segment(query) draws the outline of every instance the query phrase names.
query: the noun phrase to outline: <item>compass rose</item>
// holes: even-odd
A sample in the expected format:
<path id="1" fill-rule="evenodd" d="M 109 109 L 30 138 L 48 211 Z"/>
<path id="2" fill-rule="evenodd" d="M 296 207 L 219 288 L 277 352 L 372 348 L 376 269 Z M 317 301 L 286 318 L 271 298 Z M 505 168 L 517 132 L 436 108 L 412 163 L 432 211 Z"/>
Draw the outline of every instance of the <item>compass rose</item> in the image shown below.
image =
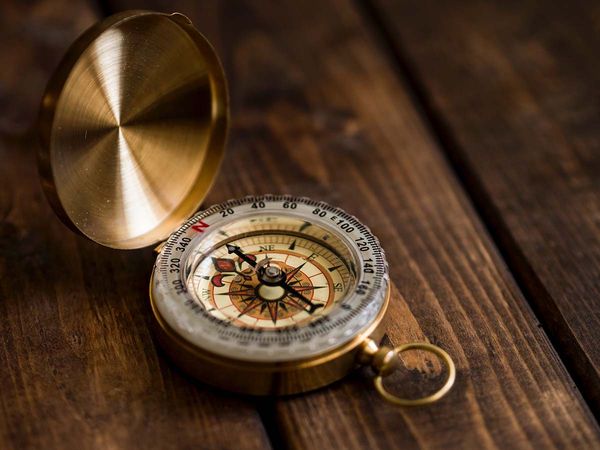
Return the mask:
<path id="1" fill-rule="evenodd" d="M 237 255 L 240 262 L 239 266 L 242 270 L 242 262 L 251 267 L 238 272 L 235 260 L 227 258 L 213 258 L 213 265 L 217 273 L 211 277 L 211 283 L 216 287 L 224 287 L 224 277 L 241 276 L 241 283 L 230 282 L 230 291 L 217 294 L 230 296 L 234 299 L 239 299 L 240 311 L 236 318 L 257 312 L 261 315 L 267 310 L 272 323 L 277 325 L 277 320 L 282 317 L 287 317 L 295 312 L 304 311 L 311 315 L 324 306 L 323 304 L 314 302 L 306 296 L 310 292 L 327 286 L 314 286 L 309 282 L 308 277 L 302 277 L 302 269 L 306 263 L 305 262 L 296 267 L 290 267 L 285 270 L 280 267 L 281 262 L 277 263 L 267 257 L 258 263 L 256 256 L 242 251 L 240 247 L 230 244 L 226 244 L 228 253 Z"/>

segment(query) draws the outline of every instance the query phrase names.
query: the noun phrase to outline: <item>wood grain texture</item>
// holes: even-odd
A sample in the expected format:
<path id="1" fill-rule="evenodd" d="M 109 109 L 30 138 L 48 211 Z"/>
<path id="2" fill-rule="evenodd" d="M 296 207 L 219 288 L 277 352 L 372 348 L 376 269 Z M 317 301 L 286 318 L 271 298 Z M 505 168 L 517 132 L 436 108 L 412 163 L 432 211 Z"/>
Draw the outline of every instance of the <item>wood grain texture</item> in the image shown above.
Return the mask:
<path id="1" fill-rule="evenodd" d="M 467 1 L 458 6 L 450 1 L 426 1 L 422 2 L 375 0 L 398 51 L 420 85 L 421 95 L 446 135 L 450 154 L 463 175 L 527 293 L 534 308 L 596 414 L 600 418 L 600 217 L 600 104 L 598 100 L 600 77 L 599 49 L 600 3 L 591 1 L 557 2 L 528 1 L 518 2 Z"/>
<path id="2" fill-rule="evenodd" d="M 75 236 L 59 223 L 47 204 L 38 181 L 35 154 L 37 142 L 35 129 L 26 132 L 36 114 L 39 100 L 50 71 L 73 39 L 97 18 L 95 11 L 83 1 L 41 2 L 3 2 L 0 6 L 0 59 L 3 68 L 0 72 L 0 181 L 0 381 L 0 448 L 4 449 L 231 448 L 269 448 L 269 442 L 254 404 L 247 400 L 214 391 L 185 377 L 157 353 L 149 328 L 148 280 L 153 263 L 153 251 L 120 252 L 102 248 Z"/>
<path id="3" fill-rule="evenodd" d="M 73 3 L 63 0 L 53 1 L 24 2 L 12 1 L 2 2 L 0 18 L 0 65 L 2 69 L 0 75 L 0 132 L 10 135 L 22 132 L 33 124 L 48 75 L 58 62 L 67 45 L 83 30 L 92 24 L 97 18 L 97 14 L 92 5 L 78 1 Z M 73 14 L 64 14 L 70 10 Z"/>
<path id="4" fill-rule="evenodd" d="M 216 46 L 225 63 L 231 88 L 233 125 L 226 163 L 210 196 L 209 203 L 249 194 L 278 192 L 308 195 L 340 206 L 367 222 L 386 248 L 392 279 L 400 292 L 392 303 L 390 339 L 393 343 L 428 339 L 447 349 L 458 360 L 458 380 L 455 389 L 443 401 L 430 408 L 399 409 L 384 403 L 373 391 L 368 372 L 360 372 L 331 387 L 309 394 L 274 401 L 265 415 L 267 427 L 280 445 L 295 448 L 588 448 L 600 445 L 598 428 L 471 207 L 447 163 L 417 111 L 408 92 L 353 4 L 343 0 L 315 2 L 236 1 L 228 2 L 109 2 L 113 10 L 143 6 L 161 10 L 178 10 L 188 15 Z M 415 357 L 406 360 L 410 370 L 406 377 L 391 384 L 396 389 L 419 393 L 413 383 L 425 376 L 433 382 L 439 374 L 435 362 Z"/>

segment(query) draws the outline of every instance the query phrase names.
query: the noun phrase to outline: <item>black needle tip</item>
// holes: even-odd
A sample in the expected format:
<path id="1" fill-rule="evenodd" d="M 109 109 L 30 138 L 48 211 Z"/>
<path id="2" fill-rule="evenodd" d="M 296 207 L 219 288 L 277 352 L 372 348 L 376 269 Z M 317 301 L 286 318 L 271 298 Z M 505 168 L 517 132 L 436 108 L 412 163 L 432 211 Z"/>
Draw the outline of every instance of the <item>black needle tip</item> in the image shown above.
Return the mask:
<path id="1" fill-rule="evenodd" d="M 233 254 L 232 253 L 237 255 L 243 260 L 253 267 L 256 267 L 256 263 L 255 259 L 256 259 L 254 256 L 250 257 L 242 252 L 240 247 L 238 246 L 233 245 L 229 244 L 225 244 L 229 254 Z"/>
<path id="2" fill-rule="evenodd" d="M 321 304 L 316 304 L 312 303 L 310 307 L 308 313 L 309 311 L 309 315 L 310 314 L 314 313 L 316 309 L 322 308 L 325 306 Z"/>

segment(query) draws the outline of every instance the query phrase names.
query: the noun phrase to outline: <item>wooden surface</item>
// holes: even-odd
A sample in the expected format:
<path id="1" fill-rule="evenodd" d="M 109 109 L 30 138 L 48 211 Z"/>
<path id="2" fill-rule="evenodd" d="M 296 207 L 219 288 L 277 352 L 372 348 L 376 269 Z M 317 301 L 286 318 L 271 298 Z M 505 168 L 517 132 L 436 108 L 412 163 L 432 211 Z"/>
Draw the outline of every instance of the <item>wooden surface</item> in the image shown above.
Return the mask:
<path id="1" fill-rule="evenodd" d="M 455 2 L 432 0 L 419 2 L 407 1 L 376 0 L 378 11 L 393 48 L 406 70 L 411 72 L 421 99 L 436 122 L 439 131 L 474 200 L 499 243 L 534 309 L 596 414 L 600 415 L 600 184 L 600 64 L 597 57 L 600 46 L 600 2 L 504 2 L 470 1 L 457 8 Z"/>
<path id="2" fill-rule="evenodd" d="M 576 312 L 564 333 L 539 305 L 544 297 L 558 309 L 570 289 L 593 293 L 598 247 L 598 165 L 593 165 L 594 129 L 574 123 L 593 97 L 594 61 L 580 61 L 588 70 L 576 96 L 557 97 L 548 113 L 529 92 L 534 79 L 508 78 L 503 92 L 493 90 L 489 70 L 473 71 L 448 56 L 462 42 L 451 33 L 452 25 L 467 37 L 471 26 L 502 33 L 483 43 L 475 62 L 495 55 L 502 61 L 523 60 L 522 48 L 531 45 L 531 37 L 514 29 L 538 26 L 529 3 L 485 7 L 472 3 L 440 13 L 413 3 L 361 5 L 342 0 L 271 2 L 111 2 L 98 7 L 81 0 L 67 2 L 3 3 L 0 10 L 0 53 L 5 71 L 0 71 L 0 175 L 4 181 L 0 196 L 0 331 L 2 342 L 0 373 L 0 448 L 520 448 L 600 448 L 600 428 L 588 408 L 595 392 L 570 363 L 586 339 L 593 343 L 595 329 L 575 326 L 593 321 L 593 313 Z M 457 386 L 443 401 L 429 408 L 401 409 L 385 404 L 374 392 L 366 369 L 318 392 L 281 399 L 249 399 L 218 392 L 181 375 L 155 347 L 148 328 L 147 278 L 152 265 L 152 251 L 114 252 L 75 237 L 54 218 L 35 179 L 35 102 L 52 67 L 73 37 L 103 13 L 134 7 L 185 12 L 215 45 L 224 62 L 231 89 L 233 122 L 226 163 L 232 169 L 221 173 L 207 203 L 249 194 L 276 192 L 306 195 L 336 204 L 366 221 L 385 247 L 395 286 L 388 339 L 394 344 L 427 339 L 447 349 L 458 363 Z M 396 391 L 417 395 L 423 378 L 436 382 L 440 365 L 419 354 L 406 357 L 407 371 L 390 383 Z M 587 55 L 577 47 L 581 37 L 567 28 L 574 20 L 546 35 L 572 61 Z M 570 130 L 589 163 L 580 172 L 566 156 L 548 167 L 550 156 L 569 150 L 555 136 Z M 555 147 L 536 146 L 511 114 L 511 98 L 524 98 L 528 122 Z M 562 79 L 538 57 L 522 70 L 552 92 Z M 548 188 L 566 196 L 572 208 L 579 192 L 588 203 L 577 220 L 565 213 L 565 204 L 547 198 Z M 564 280 L 563 290 L 554 298 L 542 275 Z M 494 19 L 486 8 L 522 19 L 516 24 Z M 383 18 L 405 15 L 406 30 Z M 590 224 L 583 236 L 567 233 L 580 223 Z M 547 295 L 539 296 L 528 280 L 537 278 Z M 399 52 L 410 54 L 419 70 L 412 71 Z M 508 173 L 509 156 L 520 163 L 516 174 Z M 495 46 L 499 36 L 511 37 L 510 45 Z M 482 102 L 487 107 L 471 112 L 465 105 Z M 555 186 L 554 168 L 567 174 Z M 583 399 L 571 375 L 576 376 L 586 394 Z M 562 340 L 579 349 L 566 353 Z M 472 23 L 481 15 L 489 25 Z M 511 74 L 513 70 L 506 64 L 499 72 Z M 488 198 L 491 212 L 481 205 Z M 528 152 L 517 152 L 511 142 Z"/>

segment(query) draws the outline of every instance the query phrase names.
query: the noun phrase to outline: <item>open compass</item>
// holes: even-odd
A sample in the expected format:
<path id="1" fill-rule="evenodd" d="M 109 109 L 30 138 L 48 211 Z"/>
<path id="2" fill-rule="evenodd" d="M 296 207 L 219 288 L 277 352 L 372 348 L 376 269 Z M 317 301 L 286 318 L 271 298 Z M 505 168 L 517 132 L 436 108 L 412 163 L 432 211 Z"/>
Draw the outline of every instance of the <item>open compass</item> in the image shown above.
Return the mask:
<path id="1" fill-rule="evenodd" d="M 150 280 L 150 298 L 158 339 L 167 352 L 181 367 L 204 382 L 233 391 L 252 394 L 290 394 L 314 389 L 338 380 L 360 364 L 370 364 L 376 373 L 375 386 L 386 399 L 401 405 L 426 404 L 441 398 L 454 383 L 455 368 L 448 354 L 431 344 L 411 343 L 394 349 L 378 345 L 385 331 L 386 310 L 390 299 L 390 285 L 384 253 L 369 228 L 341 209 L 303 197 L 265 195 L 233 200 L 196 212 L 209 189 L 222 158 L 228 118 L 226 84 L 220 64 L 212 47 L 184 15 L 135 11 L 113 16 L 91 28 L 72 46 L 50 82 L 42 103 L 40 169 L 44 190 L 60 218 L 75 231 L 103 245 L 123 250 L 157 245 L 158 256 Z M 382 379 L 399 364 L 399 352 L 416 348 L 436 353 L 447 366 L 447 380 L 437 392 L 425 398 L 412 400 L 397 398 L 384 389 Z"/>

